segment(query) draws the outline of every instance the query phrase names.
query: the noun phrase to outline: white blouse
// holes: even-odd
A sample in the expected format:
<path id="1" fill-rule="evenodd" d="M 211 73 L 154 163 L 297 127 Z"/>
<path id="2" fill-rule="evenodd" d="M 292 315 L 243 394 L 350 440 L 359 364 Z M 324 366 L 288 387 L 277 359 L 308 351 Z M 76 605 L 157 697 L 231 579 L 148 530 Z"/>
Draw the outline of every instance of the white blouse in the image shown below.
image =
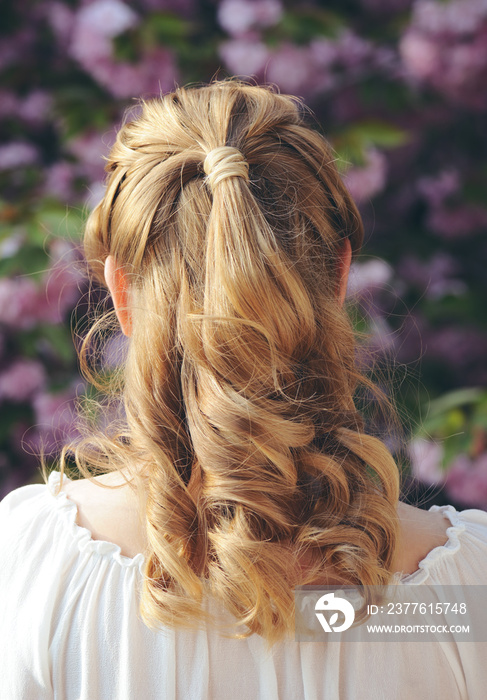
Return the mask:
<path id="1" fill-rule="evenodd" d="M 0 700 L 204 700 L 370 700 L 437 700 L 478 699 L 487 697 L 487 642 L 414 642 L 388 643 L 296 642 L 292 639 L 278 644 L 268 653 L 261 638 L 256 635 L 244 640 L 222 639 L 214 629 L 150 631 L 141 621 L 138 610 L 138 593 L 142 579 L 144 558 L 141 553 L 132 559 L 123 556 L 117 544 L 93 540 L 89 531 L 76 525 L 77 507 L 63 491 L 54 496 L 60 473 L 52 472 L 48 485 L 29 485 L 11 492 L 0 505 Z M 402 584 L 485 584 L 487 571 L 487 513 L 477 510 L 456 511 L 452 506 L 431 507 L 444 513 L 450 521 L 446 545 L 432 549 L 412 575 L 403 577 Z"/>

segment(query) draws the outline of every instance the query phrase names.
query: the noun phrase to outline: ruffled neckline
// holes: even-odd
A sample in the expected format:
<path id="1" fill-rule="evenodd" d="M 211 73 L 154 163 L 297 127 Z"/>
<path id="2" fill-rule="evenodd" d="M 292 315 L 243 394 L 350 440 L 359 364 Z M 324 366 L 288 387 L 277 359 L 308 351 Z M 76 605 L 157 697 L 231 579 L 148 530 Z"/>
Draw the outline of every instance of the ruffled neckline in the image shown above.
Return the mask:
<path id="1" fill-rule="evenodd" d="M 60 514 L 66 521 L 73 537 L 81 553 L 93 553 L 104 557 L 108 557 L 125 569 L 137 568 L 142 574 L 145 562 L 145 554 L 139 553 L 133 558 L 125 556 L 121 552 L 121 547 L 115 543 L 103 540 L 97 540 L 93 539 L 91 531 L 77 524 L 78 510 L 76 503 L 69 498 L 64 490 L 59 490 L 61 479 L 61 473 L 58 471 L 53 471 L 49 476 L 47 487 L 50 493 L 54 498 L 55 502 Z M 72 480 L 64 474 L 63 481 L 70 482 Z"/>
<path id="2" fill-rule="evenodd" d="M 78 510 L 76 503 L 69 498 L 64 490 L 59 490 L 61 475 L 60 471 L 52 471 L 48 480 L 48 488 L 60 512 L 69 524 L 73 537 L 77 542 L 80 552 L 90 552 L 103 556 L 111 557 L 116 563 L 125 568 L 138 568 L 142 574 L 145 561 L 145 556 L 141 552 L 132 558 L 122 555 L 120 546 L 112 542 L 93 539 L 90 531 L 77 524 Z M 404 575 L 400 571 L 394 574 L 393 583 L 402 583 L 410 585 L 418 585 L 424 583 L 430 575 L 431 570 L 440 559 L 452 555 L 459 550 L 461 544 L 459 536 L 467 527 L 461 519 L 460 514 L 452 505 L 440 506 L 433 505 L 428 511 L 433 512 L 440 512 L 449 519 L 451 524 L 446 531 L 447 541 L 443 544 L 432 549 L 418 564 L 418 569 L 410 574 Z M 65 481 L 71 481 L 68 477 L 64 476 Z"/>

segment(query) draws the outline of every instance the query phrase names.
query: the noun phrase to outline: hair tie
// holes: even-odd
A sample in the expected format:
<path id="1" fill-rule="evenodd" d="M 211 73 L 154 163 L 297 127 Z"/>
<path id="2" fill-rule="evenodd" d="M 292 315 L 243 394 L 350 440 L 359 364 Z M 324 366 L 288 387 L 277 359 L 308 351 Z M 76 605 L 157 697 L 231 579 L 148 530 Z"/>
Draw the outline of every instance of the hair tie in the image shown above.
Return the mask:
<path id="1" fill-rule="evenodd" d="M 207 154 L 203 166 L 212 192 L 218 183 L 229 177 L 241 177 L 247 182 L 249 182 L 249 167 L 248 163 L 241 152 L 237 149 L 229 146 L 222 146 L 214 149 Z"/>

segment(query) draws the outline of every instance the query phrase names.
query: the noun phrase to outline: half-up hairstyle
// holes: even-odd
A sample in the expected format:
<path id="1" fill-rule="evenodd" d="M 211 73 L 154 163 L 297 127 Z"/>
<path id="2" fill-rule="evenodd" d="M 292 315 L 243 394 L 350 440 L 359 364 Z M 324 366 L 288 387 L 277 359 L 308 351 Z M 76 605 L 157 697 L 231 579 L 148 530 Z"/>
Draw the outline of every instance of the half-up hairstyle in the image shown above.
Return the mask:
<path id="1" fill-rule="evenodd" d="M 333 576 L 350 585 L 381 585 L 389 582 L 397 534 L 398 468 L 383 443 L 366 433 L 353 400 L 358 386 L 373 387 L 355 365 L 356 343 L 351 323 L 338 298 L 340 252 L 347 237 L 357 253 L 363 240 L 360 216 L 335 167 L 334 154 L 323 137 L 307 124 L 306 111 L 297 99 L 231 79 L 142 102 L 140 116 L 122 127 L 107 162 L 107 193 L 87 221 L 85 253 L 94 276 L 103 283 L 103 263 L 111 254 L 130 280 L 131 335 L 119 389 L 124 408 L 124 430 L 109 427 L 76 445 L 76 460 L 83 474 L 124 469 L 143 480 L 148 544 L 141 612 L 149 625 L 192 626 L 206 619 L 203 601 L 208 593 L 236 618 L 242 636 L 258 632 L 271 644 L 293 633 L 294 587 Z M 102 318 L 84 343 L 81 360 L 86 374 L 94 381 L 89 358 L 90 338 L 105 324 Z"/>

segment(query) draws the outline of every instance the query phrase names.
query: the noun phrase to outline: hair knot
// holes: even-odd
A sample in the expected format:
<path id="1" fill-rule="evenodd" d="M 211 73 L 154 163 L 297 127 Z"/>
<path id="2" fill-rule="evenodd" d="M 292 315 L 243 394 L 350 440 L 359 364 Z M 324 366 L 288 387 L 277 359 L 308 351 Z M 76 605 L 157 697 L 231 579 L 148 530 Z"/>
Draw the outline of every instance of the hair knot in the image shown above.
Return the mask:
<path id="1" fill-rule="evenodd" d="M 207 154 L 203 164 L 204 170 L 207 175 L 207 179 L 211 189 L 214 190 L 217 184 L 223 180 L 230 177 L 242 177 L 245 181 L 249 182 L 249 167 L 248 163 L 241 152 L 237 149 L 229 146 L 222 146 L 214 149 Z"/>

